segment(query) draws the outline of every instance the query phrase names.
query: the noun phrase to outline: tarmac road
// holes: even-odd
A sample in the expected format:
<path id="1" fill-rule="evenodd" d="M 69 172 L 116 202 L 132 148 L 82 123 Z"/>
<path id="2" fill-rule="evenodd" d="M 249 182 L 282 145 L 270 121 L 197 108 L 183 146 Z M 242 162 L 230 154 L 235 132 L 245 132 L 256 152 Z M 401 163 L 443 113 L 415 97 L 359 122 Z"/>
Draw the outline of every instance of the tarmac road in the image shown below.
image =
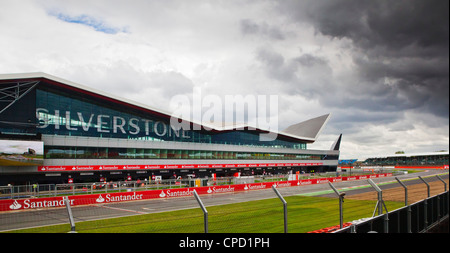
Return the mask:
<path id="1" fill-rule="evenodd" d="M 197 202 L 192 195 L 191 197 L 184 197 L 146 200 L 117 203 L 99 204 L 86 206 L 72 207 L 73 216 L 76 222 L 126 216 L 196 208 L 200 208 Z M 17 229 L 43 226 L 47 225 L 62 224 L 69 222 L 66 208 L 50 208 L 52 209 L 24 211 L 6 212 L 0 214 L 0 231 L 5 231 Z M 251 201 L 278 197 L 271 189 L 231 193 L 223 193 L 211 195 L 199 195 L 206 207 L 211 206 Z M 293 187 L 279 188 L 280 193 L 284 196 L 300 195 L 323 196 L 337 197 L 328 184 L 318 184 Z M 332 184 L 340 191 L 346 191 L 346 196 L 375 190 L 371 187 L 360 188 L 369 185 L 366 179 L 365 180 L 337 182 Z M 424 177 L 427 182 L 434 180 L 438 180 L 434 175 L 444 173 L 440 170 L 431 170 L 421 172 L 397 176 L 404 184 L 424 183 L 420 180 L 409 180 L 412 179 L 418 179 L 418 175 Z M 372 179 L 382 190 L 391 187 L 396 187 L 400 186 L 393 176 L 392 177 L 380 178 Z M 448 173 L 440 177 L 444 179 L 448 179 Z"/>

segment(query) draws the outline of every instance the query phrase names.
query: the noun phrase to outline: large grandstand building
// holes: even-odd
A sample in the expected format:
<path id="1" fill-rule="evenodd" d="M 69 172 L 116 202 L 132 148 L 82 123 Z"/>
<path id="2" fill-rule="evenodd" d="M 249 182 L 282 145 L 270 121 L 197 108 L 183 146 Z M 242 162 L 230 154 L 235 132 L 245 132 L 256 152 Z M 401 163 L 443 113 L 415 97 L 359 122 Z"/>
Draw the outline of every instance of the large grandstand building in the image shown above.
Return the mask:
<path id="1" fill-rule="evenodd" d="M 309 172 L 335 171 L 338 165 L 340 137 L 329 150 L 309 150 L 306 145 L 315 141 L 329 118 L 328 114 L 296 124 L 276 133 L 276 139 L 269 141 L 261 141 L 258 134 L 269 132 L 263 129 L 245 127 L 237 130 L 207 127 L 190 122 L 191 129 L 197 130 L 174 129 L 170 124 L 170 114 L 156 109 L 43 73 L 0 75 L 0 184 L 90 182 L 105 178 L 109 180 L 134 180 L 147 178 L 157 175 L 166 178 L 189 175 L 200 177 L 287 173 L 300 171 Z"/>
<path id="2" fill-rule="evenodd" d="M 387 155 L 389 156 L 372 157 L 367 159 L 362 163 L 363 165 L 382 166 L 394 166 L 398 168 L 439 168 L 448 169 L 449 161 L 449 151 L 443 151 L 441 152 L 427 152 L 421 153 L 401 154 Z"/>
<path id="3" fill-rule="evenodd" d="M 366 169 L 437 169 L 449 170 L 449 151 L 440 151 L 438 152 L 425 152 L 421 153 L 397 154 L 382 156 L 372 157 L 368 158 L 363 161 L 358 161 L 358 159 L 353 159 L 339 160 L 338 165 L 339 169 L 344 169 L 344 170 L 353 168 Z"/>

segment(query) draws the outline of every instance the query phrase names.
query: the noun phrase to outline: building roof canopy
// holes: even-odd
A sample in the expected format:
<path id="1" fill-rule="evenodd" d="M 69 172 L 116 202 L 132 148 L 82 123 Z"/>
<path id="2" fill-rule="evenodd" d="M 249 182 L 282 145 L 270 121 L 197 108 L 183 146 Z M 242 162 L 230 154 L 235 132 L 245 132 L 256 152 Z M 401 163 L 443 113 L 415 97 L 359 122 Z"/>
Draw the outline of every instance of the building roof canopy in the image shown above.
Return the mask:
<path id="1" fill-rule="evenodd" d="M 3 74 L 0 74 L 0 83 L 11 82 L 17 82 L 33 80 L 41 80 L 60 88 L 82 93 L 100 99 L 138 110 L 167 119 L 171 117 L 171 113 L 163 110 L 154 108 L 147 105 L 116 96 L 90 87 L 79 84 L 41 72 L 37 72 L 33 73 Z M 330 114 L 327 114 L 295 124 L 288 127 L 282 131 L 278 132 L 257 128 L 247 125 L 239 125 L 240 129 L 248 128 L 255 129 L 254 131 L 267 133 L 270 132 L 277 134 L 279 138 L 299 142 L 313 143 L 316 140 L 329 119 Z M 228 126 L 221 126 L 204 124 L 184 119 L 192 125 L 201 125 L 202 129 L 206 128 L 213 132 L 220 132 L 233 131 L 237 129 L 232 129 Z"/>

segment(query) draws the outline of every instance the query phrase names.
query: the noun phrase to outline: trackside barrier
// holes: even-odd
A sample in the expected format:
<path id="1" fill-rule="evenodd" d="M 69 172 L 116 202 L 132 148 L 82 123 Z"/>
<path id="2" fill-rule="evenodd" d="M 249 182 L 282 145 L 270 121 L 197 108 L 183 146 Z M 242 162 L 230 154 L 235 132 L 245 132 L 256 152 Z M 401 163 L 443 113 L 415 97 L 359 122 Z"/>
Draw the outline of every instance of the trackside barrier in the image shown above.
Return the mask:
<path id="1" fill-rule="evenodd" d="M 354 223 L 350 226 L 344 228 L 333 232 L 334 233 L 362 233 L 375 232 L 382 233 L 387 231 L 390 233 L 423 233 L 428 231 L 438 225 L 444 220 L 449 220 L 449 207 L 448 209 L 449 191 L 445 192 L 412 204 L 389 212 L 388 211 L 389 219 L 387 223 L 384 214 L 379 215 L 365 220 L 359 223 Z M 409 211 L 412 215 L 407 215 Z M 407 224 L 411 224 L 410 229 Z"/>
<path id="2" fill-rule="evenodd" d="M 339 200 L 339 207 L 340 219 L 340 223 L 339 228 L 343 229 L 342 228 L 344 227 L 343 222 L 343 204 L 344 200 L 345 192 L 340 193 L 334 186 L 331 182 L 328 182 L 329 185 L 336 194 L 338 196 Z"/>
<path id="3" fill-rule="evenodd" d="M 281 201 L 282 201 L 283 205 L 284 215 L 284 233 L 286 233 L 288 232 L 287 223 L 287 203 L 283 197 L 278 190 L 277 190 L 275 185 L 272 185 L 272 188 L 273 190 Z"/>
<path id="4" fill-rule="evenodd" d="M 301 176 L 290 174 L 280 174 L 278 175 L 267 176 L 260 175 L 249 177 L 231 177 L 209 178 L 184 178 L 174 179 L 152 180 L 120 181 L 80 183 L 50 184 L 16 185 L 0 186 L 0 199 L 15 199 L 32 198 L 53 197 L 71 195 L 82 195 L 102 193 L 137 191 L 167 189 L 217 185 L 228 185 L 248 183 L 271 182 L 297 180 L 303 181 L 312 176 L 307 174 Z M 388 171 L 384 174 L 369 174 L 349 177 L 345 176 L 336 177 L 337 180 L 341 179 L 344 181 L 381 177 L 388 174 Z M 326 176 L 323 178 L 331 178 L 331 176 Z"/>
<path id="5" fill-rule="evenodd" d="M 196 199 L 204 214 L 204 229 L 205 233 L 208 233 L 208 212 L 202 201 L 196 191 L 195 189 L 193 192 Z"/>
<path id="6" fill-rule="evenodd" d="M 75 224 L 70 203 L 67 196 L 65 198 L 64 196 L 64 201 L 66 208 L 68 212 L 69 222 L 71 227 L 71 231 L 69 232 L 73 233 L 77 232 L 75 230 Z"/>
<path id="7" fill-rule="evenodd" d="M 348 223 L 343 223 L 341 228 L 341 225 L 338 225 L 326 228 L 321 229 L 308 232 L 309 233 L 331 233 L 343 228 L 345 228 L 350 226 L 353 224 L 350 222 L 346 222 Z"/>
<path id="8" fill-rule="evenodd" d="M 210 194 L 236 192 L 255 190 L 268 189 L 274 185 L 278 188 L 318 184 L 332 182 L 350 181 L 355 180 L 375 178 L 392 176 L 392 173 L 379 174 L 347 177 L 337 177 L 299 180 L 267 182 L 247 184 L 241 184 L 218 186 L 193 187 L 185 188 L 164 189 L 154 190 L 107 193 L 83 195 L 75 195 L 67 196 L 71 206 L 85 205 L 103 203 L 112 203 L 150 199 L 180 197 L 193 196 L 194 189 L 199 195 L 206 194 Z M 33 198 L 0 200 L 0 211 L 11 211 L 29 209 L 57 207 L 64 207 L 64 201 L 63 197 L 50 197 L 46 198 Z M 87 201 L 79 201 L 82 199 Z"/>

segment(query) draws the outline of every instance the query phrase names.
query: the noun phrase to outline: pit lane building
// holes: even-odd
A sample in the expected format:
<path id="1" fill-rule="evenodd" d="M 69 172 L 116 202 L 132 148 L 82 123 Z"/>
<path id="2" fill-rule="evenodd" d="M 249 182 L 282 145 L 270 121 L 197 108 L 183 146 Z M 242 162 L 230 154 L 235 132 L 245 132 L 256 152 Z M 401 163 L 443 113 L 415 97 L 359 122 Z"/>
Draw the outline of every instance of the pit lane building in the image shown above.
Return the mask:
<path id="1" fill-rule="evenodd" d="M 200 130 L 174 130 L 171 126 L 169 113 L 56 77 L 44 73 L 0 74 L 0 147 L 0 184 L 55 183 L 98 181 L 102 177 L 108 180 L 142 179 L 157 175 L 167 178 L 178 176 L 194 175 L 200 177 L 287 173 L 289 171 L 317 172 L 336 171 L 339 157 L 340 136 L 329 150 L 307 150 L 307 144 L 315 142 L 330 117 L 329 113 L 291 126 L 282 131 L 276 132 L 277 138 L 271 141 L 260 141 L 259 134 L 269 131 L 255 128 L 229 129 L 200 125 L 190 121 L 190 128 Z M 26 148 L 13 155 L 9 150 L 18 143 Z"/>

